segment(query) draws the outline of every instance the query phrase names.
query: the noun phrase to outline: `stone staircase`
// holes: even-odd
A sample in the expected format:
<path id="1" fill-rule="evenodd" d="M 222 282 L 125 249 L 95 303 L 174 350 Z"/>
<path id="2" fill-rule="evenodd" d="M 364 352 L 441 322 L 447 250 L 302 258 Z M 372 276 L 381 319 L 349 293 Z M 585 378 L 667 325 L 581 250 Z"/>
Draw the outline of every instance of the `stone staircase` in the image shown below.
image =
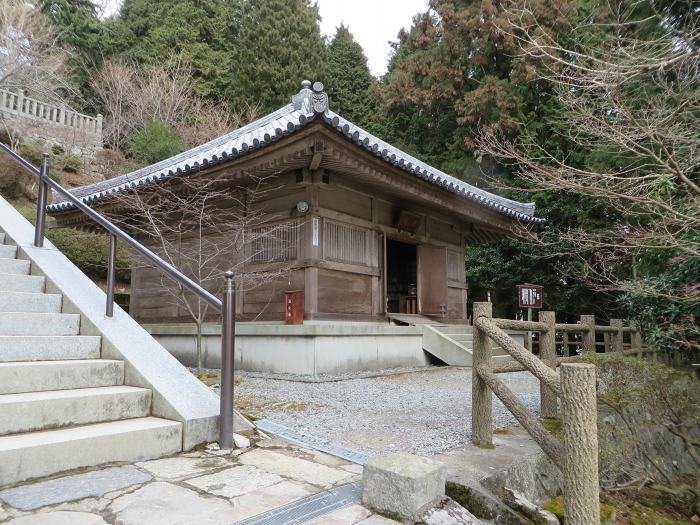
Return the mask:
<path id="1" fill-rule="evenodd" d="M 151 416 L 153 397 L 151 389 L 125 385 L 125 364 L 122 360 L 102 359 L 102 338 L 98 335 L 81 335 L 81 314 L 64 312 L 62 294 L 45 292 L 45 276 L 31 274 L 31 261 L 17 258 L 17 247 L 5 243 L 5 234 L 0 232 L 0 487 L 66 470 L 116 461 L 138 461 L 167 455 L 183 450 L 183 426 L 181 422 Z"/>

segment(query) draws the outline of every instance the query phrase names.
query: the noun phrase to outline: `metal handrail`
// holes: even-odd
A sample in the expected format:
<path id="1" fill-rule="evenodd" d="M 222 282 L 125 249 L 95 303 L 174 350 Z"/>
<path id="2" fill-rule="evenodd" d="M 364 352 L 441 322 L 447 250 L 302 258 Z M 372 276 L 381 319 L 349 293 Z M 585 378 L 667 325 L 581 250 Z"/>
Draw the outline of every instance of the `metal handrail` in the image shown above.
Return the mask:
<path id="1" fill-rule="evenodd" d="M 71 202 L 86 215 L 110 233 L 126 243 L 160 269 L 178 281 L 194 293 L 221 312 L 222 306 L 222 301 L 180 271 L 147 248 L 104 217 L 85 204 L 57 182 L 48 177 L 48 172 L 44 178 L 41 170 L 19 155 L 2 142 L 0 148 L 10 155 L 39 180 L 40 184 L 44 183 Z M 44 153 L 44 160 L 48 162 L 48 155 Z M 41 226 L 37 220 L 37 227 Z M 37 209 L 38 215 L 41 210 Z M 42 161 L 42 169 L 44 164 Z"/>
<path id="2" fill-rule="evenodd" d="M 235 321 L 234 274 L 229 271 L 225 273 L 224 300 L 218 298 L 146 247 L 103 216 L 95 211 L 49 176 L 48 154 L 43 155 L 41 168 L 38 168 L 0 141 L 0 148 L 8 154 L 30 173 L 37 178 L 39 183 L 34 245 L 43 248 L 47 196 L 48 186 L 73 204 L 81 211 L 110 234 L 106 312 L 107 317 L 113 317 L 115 273 L 116 275 L 116 254 L 117 238 L 123 241 L 161 270 L 222 313 L 222 362 L 220 427 L 219 444 L 222 449 L 231 449 L 233 444 L 233 376 Z"/>

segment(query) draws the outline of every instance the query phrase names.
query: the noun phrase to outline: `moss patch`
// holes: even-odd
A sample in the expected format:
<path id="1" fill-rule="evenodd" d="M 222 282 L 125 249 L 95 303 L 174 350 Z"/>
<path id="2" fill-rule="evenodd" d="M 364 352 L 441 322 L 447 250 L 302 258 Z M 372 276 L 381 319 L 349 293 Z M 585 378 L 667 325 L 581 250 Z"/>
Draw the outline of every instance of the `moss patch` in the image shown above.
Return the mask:
<path id="1" fill-rule="evenodd" d="M 470 490 L 464 486 L 451 482 L 447 481 L 445 485 L 445 491 L 446 495 L 459 504 L 468 509 L 468 505 L 471 500 Z"/>
<path id="2" fill-rule="evenodd" d="M 478 445 L 473 445 L 475 446 L 482 449 L 494 449 L 497 447 L 493 444 L 476 444 Z"/>
<path id="3" fill-rule="evenodd" d="M 504 435 L 511 434 L 511 432 L 509 429 L 505 428 L 498 428 L 493 431 L 494 434 Z"/>
<path id="4" fill-rule="evenodd" d="M 403 522 L 403 519 L 401 515 L 395 512 L 390 511 L 386 511 L 380 510 L 370 506 L 365 506 L 369 511 L 385 518 L 391 520 L 398 522 Z"/>
<path id="5" fill-rule="evenodd" d="M 693 520 L 693 515 L 681 512 L 669 505 L 664 496 L 657 491 L 645 488 L 643 491 L 621 492 L 601 495 L 600 513 L 601 517 L 601 523 L 615 525 L 691 525 L 699 522 Z M 565 520 L 563 496 L 559 496 L 543 506 L 543 509 L 550 511 L 561 520 Z"/>
<path id="6" fill-rule="evenodd" d="M 543 418 L 542 421 L 544 427 L 552 434 L 556 437 L 562 437 L 562 420 L 558 418 Z"/>

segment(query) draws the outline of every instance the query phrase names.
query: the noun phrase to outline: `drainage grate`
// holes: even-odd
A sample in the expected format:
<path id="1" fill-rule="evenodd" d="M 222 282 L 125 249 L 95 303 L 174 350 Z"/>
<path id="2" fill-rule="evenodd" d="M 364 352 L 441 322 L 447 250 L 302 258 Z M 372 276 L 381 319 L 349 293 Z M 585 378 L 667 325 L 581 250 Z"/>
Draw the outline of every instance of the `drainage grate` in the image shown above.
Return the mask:
<path id="1" fill-rule="evenodd" d="M 255 425 L 264 432 L 269 432 L 295 444 L 320 451 L 346 460 L 354 463 L 362 465 L 368 460 L 370 456 L 361 452 L 336 445 L 320 437 L 309 434 L 297 432 L 287 427 L 278 424 L 266 419 L 255 420 Z"/>
<path id="2" fill-rule="evenodd" d="M 348 484 L 301 499 L 250 518 L 235 522 L 231 525 L 296 525 L 305 523 L 347 505 L 360 501 L 362 490 L 361 481 Z"/>

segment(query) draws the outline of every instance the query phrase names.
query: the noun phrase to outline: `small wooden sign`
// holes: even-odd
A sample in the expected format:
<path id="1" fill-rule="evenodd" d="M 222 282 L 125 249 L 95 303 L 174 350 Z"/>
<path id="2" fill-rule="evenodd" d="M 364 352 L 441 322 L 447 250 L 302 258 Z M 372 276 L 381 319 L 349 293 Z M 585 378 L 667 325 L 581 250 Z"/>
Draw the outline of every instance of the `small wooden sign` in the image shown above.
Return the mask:
<path id="1" fill-rule="evenodd" d="M 396 228 L 400 231 L 403 231 L 414 234 L 416 233 L 420 226 L 421 218 L 419 215 L 402 210 L 399 214 L 396 224 Z"/>
<path id="2" fill-rule="evenodd" d="M 518 306 L 521 308 L 542 308 L 542 286 L 526 283 L 521 285 L 517 285 L 518 295 Z"/>

